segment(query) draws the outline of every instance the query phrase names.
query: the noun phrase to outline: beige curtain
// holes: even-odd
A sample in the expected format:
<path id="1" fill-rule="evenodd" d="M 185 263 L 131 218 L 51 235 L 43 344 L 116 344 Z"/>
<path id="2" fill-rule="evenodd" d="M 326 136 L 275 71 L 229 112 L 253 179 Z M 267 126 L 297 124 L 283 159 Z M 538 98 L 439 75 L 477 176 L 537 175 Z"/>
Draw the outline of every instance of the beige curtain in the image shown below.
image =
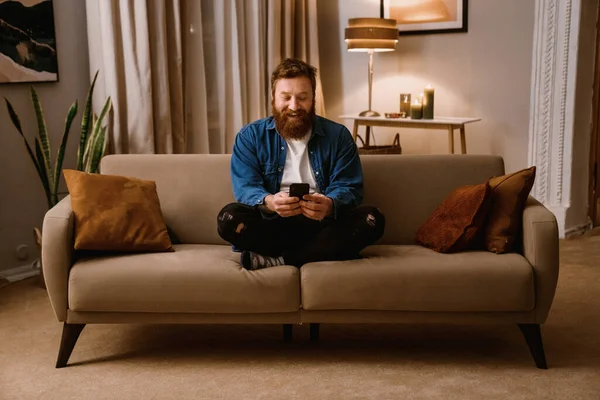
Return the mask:
<path id="1" fill-rule="evenodd" d="M 112 96 L 113 112 L 110 124 L 110 153 L 176 153 L 185 151 L 183 108 L 183 65 L 179 0 L 86 0 L 90 62 L 90 74 L 100 71 L 94 98 L 95 107 L 101 106 L 103 97 Z"/>
<path id="2" fill-rule="evenodd" d="M 248 122 L 270 115 L 270 75 L 274 67 L 286 57 L 298 57 L 319 68 L 316 0 L 86 0 L 90 57 L 90 75 L 99 69 L 100 73 L 95 92 L 95 108 L 109 95 L 113 98 L 114 113 L 110 123 L 110 151 L 116 153 L 230 153 L 236 133 Z M 316 106 L 318 114 L 325 115 L 321 85 L 318 79 Z"/>

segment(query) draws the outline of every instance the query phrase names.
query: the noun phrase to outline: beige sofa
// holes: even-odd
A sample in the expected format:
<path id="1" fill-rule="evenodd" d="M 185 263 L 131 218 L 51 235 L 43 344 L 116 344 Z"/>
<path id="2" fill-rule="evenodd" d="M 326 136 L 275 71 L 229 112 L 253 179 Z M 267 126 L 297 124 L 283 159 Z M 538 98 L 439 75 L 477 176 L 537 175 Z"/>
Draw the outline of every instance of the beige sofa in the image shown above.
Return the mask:
<path id="1" fill-rule="evenodd" d="M 301 269 L 285 266 L 250 272 L 239 266 L 239 255 L 217 235 L 216 216 L 222 207 L 233 200 L 229 171 L 230 156 L 226 155 L 114 155 L 103 158 L 101 173 L 131 176 L 155 181 L 166 222 L 184 244 L 174 245 L 175 252 L 110 256 L 75 260 L 73 250 L 74 220 L 69 197 L 46 213 L 43 226 L 42 264 L 49 297 L 57 319 L 65 324 L 56 367 L 64 367 L 85 324 L 110 323 L 130 323 L 241 324 L 250 323 L 283 324 L 284 337 L 290 339 L 292 324 L 311 323 L 311 339 L 318 339 L 319 323 L 473 323 L 518 324 L 525 337 L 537 366 L 546 368 L 540 331 L 552 304 L 558 277 L 558 231 L 554 215 L 531 196 L 524 211 L 522 254 L 496 254 L 480 251 L 451 254 L 441 254 L 412 244 L 416 230 L 449 192 L 458 186 L 477 183 L 504 173 L 503 159 L 495 156 L 461 155 L 362 155 L 365 178 L 365 204 L 377 205 L 386 216 L 386 229 L 381 241 L 363 251 L 364 259 L 340 262 L 321 262 L 304 265 Z"/>

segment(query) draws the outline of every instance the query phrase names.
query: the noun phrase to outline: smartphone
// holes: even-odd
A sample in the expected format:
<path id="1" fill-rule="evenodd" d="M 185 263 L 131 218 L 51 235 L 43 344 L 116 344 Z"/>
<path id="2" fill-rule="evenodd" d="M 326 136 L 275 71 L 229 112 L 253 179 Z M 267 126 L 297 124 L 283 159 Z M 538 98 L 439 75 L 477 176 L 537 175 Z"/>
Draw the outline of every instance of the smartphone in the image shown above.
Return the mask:
<path id="1" fill-rule="evenodd" d="M 309 194 L 309 191 L 310 187 L 308 183 L 293 183 L 290 185 L 289 192 L 289 196 L 292 197 L 296 197 L 300 200 L 302 200 L 303 195 L 308 194 Z"/>

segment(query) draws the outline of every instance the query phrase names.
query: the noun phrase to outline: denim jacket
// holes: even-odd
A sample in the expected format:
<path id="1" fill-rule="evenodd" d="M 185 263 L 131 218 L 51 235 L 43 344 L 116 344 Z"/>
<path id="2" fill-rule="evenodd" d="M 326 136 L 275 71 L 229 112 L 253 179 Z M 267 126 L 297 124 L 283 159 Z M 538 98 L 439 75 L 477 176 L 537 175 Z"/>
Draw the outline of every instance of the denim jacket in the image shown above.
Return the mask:
<path id="1" fill-rule="evenodd" d="M 285 141 L 277 131 L 273 116 L 246 125 L 236 136 L 231 161 L 231 172 L 234 196 L 238 202 L 252 206 L 264 204 L 264 200 L 267 195 L 279 192 L 285 164 L 287 148 Z M 320 192 L 334 201 L 333 217 L 336 218 L 344 209 L 360 205 L 363 198 L 363 173 L 357 147 L 348 129 L 344 126 L 319 116 L 314 117 L 312 130 L 313 134 L 308 144 L 309 160 Z"/>

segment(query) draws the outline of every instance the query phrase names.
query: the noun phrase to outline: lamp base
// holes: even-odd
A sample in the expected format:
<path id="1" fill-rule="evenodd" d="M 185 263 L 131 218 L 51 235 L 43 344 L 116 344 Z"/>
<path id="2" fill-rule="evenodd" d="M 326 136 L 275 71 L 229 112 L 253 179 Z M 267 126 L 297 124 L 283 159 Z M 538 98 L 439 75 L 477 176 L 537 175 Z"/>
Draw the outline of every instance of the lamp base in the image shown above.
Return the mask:
<path id="1" fill-rule="evenodd" d="M 378 117 L 381 115 L 377 112 L 372 110 L 367 110 L 360 113 L 359 116 L 364 117 Z"/>

